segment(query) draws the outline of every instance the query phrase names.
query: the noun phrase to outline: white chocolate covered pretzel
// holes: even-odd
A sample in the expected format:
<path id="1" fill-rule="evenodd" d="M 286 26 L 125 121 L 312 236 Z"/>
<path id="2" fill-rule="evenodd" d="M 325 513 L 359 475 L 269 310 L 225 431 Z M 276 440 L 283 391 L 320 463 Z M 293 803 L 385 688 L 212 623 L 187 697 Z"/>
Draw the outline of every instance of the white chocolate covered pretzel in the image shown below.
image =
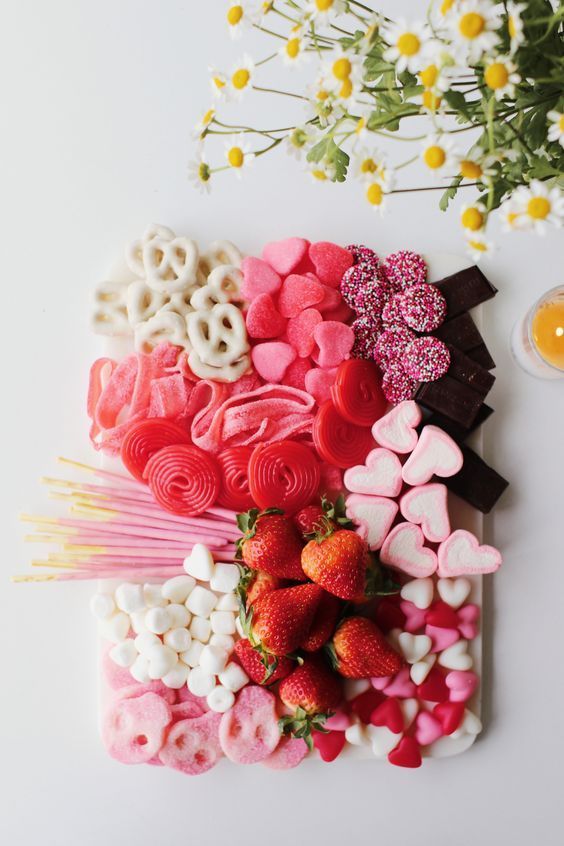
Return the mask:
<path id="1" fill-rule="evenodd" d="M 141 323 L 148 321 L 151 318 L 163 307 L 167 301 L 166 295 L 149 288 L 143 279 L 138 279 L 128 285 L 126 298 L 129 323 L 134 327 Z"/>
<path id="2" fill-rule="evenodd" d="M 129 324 L 126 303 L 127 284 L 110 281 L 104 281 L 97 286 L 94 295 L 94 308 L 91 320 L 93 329 L 96 333 L 109 336 L 124 336 L 131 333 L 131 328 Z"/>
<path id="3" fill-rule="evenodd" d="M 208 277 L 212 270 L 221 265 L 232 265 L 239 268 L 242 262 L 243 256 L 239 249 L 231 242 L 227 240 L 216 240 L 210 244 L 206 251 L 200 256 L 198 268 L 198 280 L 201 285 L 205 285 Z"/>
<path id="4" fill-rule="evenodd" d="M 130 268 L 139 276 L 145 279 L 148 286 L 158 292 L 168 294 L 176 293 L 196 284 L 199 256 L 199 252 L 196 242 L 186 237 L 176 237 L 170 228 L 153 225 L 147 229 L 142 238 L 129 245 L 126 252 L 126 259 Z"/>
<path id="5" fill-rule="evenodd" d="M 149 352 L 160 343 L 166 341 L 189 350 L 190 346 L 186 329 L 186 321 L 182 316 L 172 311 L 160 310 L 150 318 L 136 326 L 134 332 L 136 350 L 142 352 Z"/>
<path id="6" fill-rule="evenodd" d="M 204 286 L 196 290 L 191 299 L 191 306 L 197 310 L 210 310 L 215 305 L 242 301 L 241 290 L 243 279 L 241 271 L 233 265 L 222 265 L 213 269 L 208 277 L 207 282 Z"/>

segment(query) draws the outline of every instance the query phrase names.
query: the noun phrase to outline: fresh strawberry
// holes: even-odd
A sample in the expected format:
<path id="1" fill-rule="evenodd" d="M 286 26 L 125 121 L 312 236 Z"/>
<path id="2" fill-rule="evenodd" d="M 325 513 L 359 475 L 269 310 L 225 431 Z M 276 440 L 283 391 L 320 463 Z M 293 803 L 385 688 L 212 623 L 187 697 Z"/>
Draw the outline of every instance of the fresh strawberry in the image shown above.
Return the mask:
<path id="1" fill-rule="evenodd" d="M 277 589 L 283 586 L 282 580 L 277 577 L 262 571 L 257 571 L 247 570 L 240 578 L 238 589 L 239 595 L 243 601 L 247 610 L 264 594 Z"/>
<path id="2" fill-rule="evenodd" d="M 304 573 L 313 581 L 334 595 L 346 600 L 351 600 L 364 593 L 367 569 L 371 565 L 367 545 L 356 532 L 346 529 L 334 530 L 330 528 L 325 532 L 321 532 L 303 548 L 301 561 Z"/>
<path id="3" fill-rule="evenodd" d="M 360 679 L 374 677 L 382 677 L 395 674 L 402 666 L 403 660 L 399 654 L 394 650 L 378 627 L 369 619 L 357 616 L 353 616 L 345 619 L 338 627 L 328 648 L 329 653 L 334 667 L 340 675 L 350 678 Z"/>
<path id="4" fill-rule="evenodd" d="M 313 504 L 305 507 L 294 515 L 293 520 L 303 536 L 308 537 L 323 527 L 323 522 L 326 518 L 325 513 L 321 505 Z"/>
<path id="5" fill-rule="evenodd" d="M 318 606 L 309 632 L 306 638 L 301 644 L 301 648 L 308 652 L 314 652 L 320 649 L 333 634 L 342 605 L 339 599 L 331 594 L 323 592 Z"/>
<path id="6" fill-rule="evenodd" d="M 291 659 L 283 657 L 267 656 L 266 659 L 268 666 L 265 666 L 259 653 L 253 647 L 247 639 L 240 639 L 235 645 L 234 650 L 236 658 L 239 663 L 252 681 L 258 684 L 271 684 L 282 679 L 290 673 L 296 664 Z"/>
<path id="7" fill-rule="evenodd" d="M 282 656 L 294 652 L 307 637 L 323 592 L 316 584 L 304 584 L 265 593 L 251 606 L 246 625 L 249 630 L 249 639 L 252 645 L 265 652 L 278 656 Z"/>
<path id="8" fill-rule="evenodd" d="M 293 714 L 281 718 L 280 725 L 283 732 L 305 740 L 311 748 L 311 729 L 320 730 L 328 716 L 335 711 L 342 699 L 342 682 L 328 667 L 322 659 L 317 656 L 306 658 L 301 666 L 296 667 L 279 685 L 279 696 L 283 703 L 292 710 Z"/>
<path id="9" fill-rule="evenodd" d="M 238 523 L 243 535 L 238 544 L 240 554 L 247 567 L 254 570 L 260 570 L 277 577 L 300 581 L 307 581 L 301 566 L 301 554 L 303 543 L 296 526 L 291 519 L 275 509 L 259 513 L 256 508 L 247 513 L 238 516 Z"/>
<path id="10" fill-rule="evenodd" d="M 309 539 L 318 532 L 329 527 L 335 528 L 351 525 L 351 521 L 346 517 L 345 500 L 340 495 L 334 504 L 324 496 L 319 503 L 306 506 L 294 515 L 293 519 L 304 538 Z"/>

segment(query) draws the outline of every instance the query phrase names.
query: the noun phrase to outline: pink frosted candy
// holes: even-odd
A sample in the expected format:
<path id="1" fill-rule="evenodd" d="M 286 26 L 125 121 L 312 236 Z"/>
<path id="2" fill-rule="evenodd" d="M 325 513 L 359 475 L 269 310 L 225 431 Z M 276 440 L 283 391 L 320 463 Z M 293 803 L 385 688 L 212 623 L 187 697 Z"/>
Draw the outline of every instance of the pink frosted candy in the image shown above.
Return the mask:
<path id="1" fill-rule="evenodd" d="M 351 494 L 346 501 L 346 515 L 357 527 L 357 532 L 367 543 L 370 549 L 377 550 L 381 547 L 390 530 L 398 511 L 398 505 L 394 500 L 384 497 L 361 494 Z"/>
<path id="2" fill-rule="evenodd" d="M 335 381 L 337 371 L 337 367 L 327 369 L 316 367 L 311 369 L 306 373 L 305 380 L 305 386 L 307 391 L 315 400 L 320 405 L 331 397 L 331 388 Z"/>
<path id="3" fill-rule="evenodd" d="M 416 692 L 416 687 L 410 677 L 410 671 L 408 667 L 404 667 L 394 676 L 388 685 L 384 689 L 384 693 L 389 697 L 406 698 L 410 698 L 414 696 Z"/>
<path id="4" fill-rule="evenodd" d="M 418 436 L 416 429 L 422 418 L 422 414 L 418 405 L 412 399 L 400 403 L 381 418 L 375 422 L 372 428 L 372 434 L 377 443 L 399 454 L 409 453 L 416 447 Z"/>
<path id="5" fill-rule="evenodd" d="M 323 291 L 324 295 L 322 300 L 317 305 L 318 310 L 323 313 L 334 310 L 340 306 L 342 302 L 342 298 L 339 290 L 323 284 Z"/>
<path id="6" fill-rule="evenodd" d="M 158 695 L 164 699 L 169 705 L 175 704 L 177 700 L 176 691 L 167 687 L 159 680 L 152 681 L 145 683 L 137 683 L 130 676 L 130 685 L 126 687 L 121 687 L 115 694 L 115 698 L 121 700 L 126 699 L 137 698 L 147 693 L 153 693 Z"/>
<path id="7" fill-rule="evenodd" d="M 458 610 L 458 628 L 461 635 L 466 639 L 470 640 L 476 637 L 478 629 L 477 622 L 480 615 L 480 608 L 476 605 L 471 603 L 464 606 Z"/>
<path id="8" fill-rule="evenodd" d="M 364 465 L 357 465 L 346 470 L 344 476 L 344 482 L 346 489 L 352 492 L 388 497 L 395 497 L 400 493 L 402 486 L 401 464 L 396 454 L 384 448 L 378 448 L 371 451 L 366 458 Z"/>
<path id="9" fill-rule="evenodd" d="M 463 464 L 463 456 L 460 448 L 450 436 L 437 426 L 428 425 L 423 428 L 416 446 L 403 467 L 403 478 L 406 483 L 413 486 L 426 484 L 434 475 L 441 477 L 449 477 L 455 475 L 461 468 Z"/>
<path id="10" fill-rule="evenodd" d="M 270 755 L 262 761 L 262 764 L 270 769 L 277 770 L 284 770 L 291 769 L 299 765 L 309 752 L 305 740 L 291 737 L 282 737 L 278 745 Z"/>
<path id="11" fill-rule="evenodd" d="M 305 309 L 315 305 L 323 300 L 324 296 L 323 287 L 315 278 L 291 274 L 284 281 L 278 299 L 278 308 L 280 312 L 284 317 L 289 318 L 295 317 Z"/>
<path id="12" fill-rule="evenodd" d="M 233 707 L 222 716 L 219 732 L 221 746 L 226 756 L 235 763 L 250 764 L 264 760 L 273 752 L 280 740 L 280 735 L 274 695 L 260 686 L 250 684 L 241 690 Z"/>
<path id="13" fill-rule="evenodd" d="M 477 687 L 478 683 L 478 676 L 473 671 L 451 671 L 446 675 L 445 682 L 449 690 L 449 700 L 455 702 L 465 702 L 470 699 Z"/>
<path id="14" fill-rule="evenodd" d="M 150 388 L 150 399 L 147 417 L 159 417 L 171 419 L 177 419 L 184 414 L 190 392 L 185 378 L 179 373 L 152 380 Z"/>
<path id="15" fill-rule="evenodd" d="M 354 315 L 354 313 L 350 307 L 343 301 L 335 308 L 327 311 L 323 315 L 325 320 L 337 322 L 348 323 Z"/>
<path id="16" fill-rule="evenodd" d="M 170 708 L 163 698 L 153 693 L 147 693 L 137 698 L 120 700 L 114 703 L 104 716 L 102 728 L 102 739 L 109 754 L 122 763 L 131 764 L 145 763 L 152 759 L 163 746 L 166 727 L 171 723 L 171 713 Z"/>
<path id="17" fill-rule="evenodd" d="M 287 321 L 279 312 L 270 294 L 264 293 L 257 296 L 250 304 L 246 316 L 246 326 L 248 334 L 251 338 L 260 339 L 266 339 L 278 337 L 283 334 L 286 329 Z"/>
<path id="18" fill-rule="evenodd" d="M 380 559 L 383 564 L 406 573 L 416 578 L 425 578 L 435 572 L 437 568 L 437 557 L 434 551 L 424 546 L 425 539 L 420 527 L 411 523 L 403 522 L 394 527 L 383 542 L 380 552 Z"/>
<path id="19" fill-rule="evenodd" d="M 185 686 L 176 691 L 177 697 L 177 704 L 171 706 L 171 711 L 175 720 L 184 719 L 200 716 L 209 710 L 205 697 L 199 697 L 191 693 L 188 688 Z"/>
<path id="20" fill-rule="evenodd" d="M 278 291 L 282 283 L 281 277 L 273 270 L 271 266 L 261 259 L 247 255 L 242 261 L 241 268 L 243 275 L 243 281 L 241 287 L 241 292 L 246 300 L 252 300 L 260 294 L 273 294 Z"/>
<path id="21" fill-rule="evenodd" d="M 434 715 L 429 712 L 422 710 L 417 716 L 415 722 L 415 738 L 421 746 L 428 746 L 440 737 L 444 735 L 442 724 Z"/>
<path id="22" fill-rule="evenodd" d="M 292 346 L 282 341 L 273 341 L 259 344 L 252 349 L 251 355 L 253 364 L 256 370 L 263 379 L 268 383 L 277 383 L 281 382 L 288 367 L 292 363 L 296 357 L 296 353 Z"/>
<path id="23" fill-rule="evenodd" d="M 305 256 L 309 245 L 308 241 L 301 238 L 293 237 L 282 240 L 268 243 L 263 249 L 262 254 L 262 259 L 266 262 L 278 273 L 284 276 L 291 273 L 300 263 Z"/>
<path id="24" fill-rule="evenodd" d="M 298 355 L 303 358 L 309 356 L 312 352 L 315 345 L 313 334 L 316 326 L 322 322 L 323 318 L 319 311 L 314 308 L 307 308 L 296 316 L 288 320 L 287 329 L 287 339 Z"/>
<path id="25" fill-rule="evenodd" d="M 317 348 L 312 352 L 312 357 L 319 366 L 327 368 L 336 367 L 349 356 L 355 340 L 354 330 L 345 324 L 335 321 L 326 320 L 315 327 L 313 335 Z"/>
<path id="26" fill-rule="evenodd" d="M 456 629 L 452 629 L 430 625 L 425 625 L 425 634 L 431 638 L 432 644 L 431 652 L 436 653 L 441 652 L 457 642 L 460 638 L 460 634 Z"/>
<path id="27" fill-rule="evenodd" d="M 284 375 L 283 382 L 284 385 L 292 387 L 302 391 L 306 391 L 305 377 L 311 366 L 309 359 L 303 358 L 296 358 L 288 367 Z"/>
<path id="28" fill-rule="evenodd" d="M 471 533 L 465 530 L 456 530 L 445 540 L 440 545 L 438 550 L 439 572 L 440 577 L 451 577 L 465 575 L 481 575 L 495 572 L 501 566 L 502 560 L 501 553 L 496 548 L 486 545 L 480 545 L 476 537 Z"/>
<path id="29" fill-rule="evenodd" d="M 436 543 L 446 540 L 450 533 L 450 524 L 447 501 L 447 490 L 444 484 L 434 483 L 412 487 L 400 498 L 400 510 L 405 519 L 412 523 L 419 524 L 427 540 Z"/>
<path id="30" fill-rule="evenodd" d="M 194 719 L 185 719 L 174 724 L 168 734 L 166 741 L 159 754 L 162 764 L 189 775 L 199 775 L 214 767 L 222 755 L 218 732 L 221 719 L 221 715 L 210 711 L 205 714 Z"/>
<path id="31" fill-rule="evenodd" d="M 316 274 L 320 281 L 332 287 L 338 286 L 345 271 L 352 266 L 354 260 L 352 254 L 347 250 L 331 242 L 318 242 L 310 245 L 309 250 L 309 256 L 315 267 Z"/>

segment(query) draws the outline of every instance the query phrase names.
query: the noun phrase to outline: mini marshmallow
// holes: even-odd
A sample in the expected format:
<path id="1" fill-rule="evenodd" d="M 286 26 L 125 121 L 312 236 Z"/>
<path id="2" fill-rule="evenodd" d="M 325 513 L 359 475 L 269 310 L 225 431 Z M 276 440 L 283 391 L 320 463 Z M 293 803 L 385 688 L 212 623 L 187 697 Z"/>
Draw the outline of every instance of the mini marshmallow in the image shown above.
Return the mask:
<path id="1" fill-rule="evenodd" d="M 188 575 L 180 575 L 167 580 L 162 586 L 162 596 L 172 603 L 184 603 L 195 586 L 196 582 L 192 576 Z"/>
<path id="2" fill-rule="evenodd" d="M 170 619 L 170 628 L 183 628 L 189 625 L 191 619 L 191 615 L 184 604 L 173 603 L 168 605 L 166 609 L 168 612 Z"/>
<path id="3" fill-rule="evenodd" d="M 225 650 L 229 653 L 233 652 L 234 644 L 234 639 L 231 635 L 217 634 L 212 634 L 209 640 L 209 645 L 217 646 Z"/>
<path id="4" fill-rule="evenodd" d="M 236 692 L 246 685 L 249 681 L 249 678 L 242 667 L 234 662 L 231 662 L 226 665 L 225 669 L 218 674 L 220 684 L 229 691 Z"/>
<path id="5" fill-rule="evenodd" d="M 235 625 L 235 616 L 232 612 L 224 611 L 213 611 L 210 616 L 211 628 L 213 633 L 229 635 L 234 634 L 236 630 Z"/>
<path id="6" fill-rule="evenodd" d="M 203 649 L 200 658 L 200 667 L 205 671 L 211 674 L 216 675 L 224 670 L 229 656 L 226 650 L 222 649 L 218 646 L 206 645 Z"/>
<path id="7" fill-rule="evenodd" d="M 116 609 L 114 599 L 110 594 L 104 593 L 98 593 L 91 598 L 90 605 L 91 612 L 97 619 L 102 620 L 111 616 Z"/>
<path id="8" fill-rule="evenodd" d="M 204 643 L 208 642 L 211 632 L 211 622 L 206 618 L 197 616 L 192 619 L 190 626 L 190 633 L 193 638 Z"/>
<path id="9" fill-rule="evenodd" d="M 147 657 L 144 655 L 139 655 L 129 669 L 132 677 L 138 682 L 144 684 L 150 681 L 149 670 L 149 663 Z"/>
<path id="10" fill-rule="evenodd" d="M 109 651 L 109 656 L 114 663 L 121 667 L 126 668 L 131 666 L 134 662 L 139 654 L 134 642 L 132 639 L 127 639 L 116 645 Z"/>
<path id="11" fill-rule="evenodd" d="M 215 687 L 215 677 L 206 672 L 200 667 L 195 667 L 189 672 L 187 685 L 190 692 L 197 696 L 207 696 Z"/>
<path id="12" fill-rule="evenodd" d="M 99 631 L 102 638 L 117 644 L 126 639 L 130 628 L 130 620 L 128 615 L 121 611 L 117 611 L 109 617 L 99 621 Z"/>
<path id="13" fill-rule="evenodd" d="M 186 602 L 186 607 L 191 613 L 200 617 L 209 617 L 217 602 L 217 597 L 214 593 L 199 585 L 193 589 Z"/>
<path id="14" fill-rule="evenodd" d="M 203 644 L 197 640 L 193 640 L 188 650 L 180 654 L 180 659 L 190 667 L 196 667 L 199 665 L 201 653 L 203 649 Z"/>
<path id="15" fill-rule="evenodd" d="M 169 647 L 161 644 L 155 644 L 147 652 L 145 657 L 147 658 L 149 665 L 148 669 L 149 677 L 154 680 L 161 679 L 174 668 L 178 660 L 177 653 Z"/>
<path id="16" fill-rule="evenodd" d="M 160 639 L 156 634 L 146 631 L 141 633 L 135 638 L 134 643 L 137 650 L 140 654 L 146 655 L 149 650 L 152 646 L 162 644 Z"/>
<path id="17" fill-rule="evenodd" d="M 210 587 L 212 590 L 227 594 L 235 590 L 238 584 L 240 576 L 239 569 L 236 565 L 225 563 L 218 563 L 210 580 Z"/>
<path id="18" fill-rule="evenodd" d="M 207 547 L 200 543 L 196 543 L 193 547 L 191 554 L 184 560 L 183 566 L 187 574 L 200 581 L 204 581 L 208 582 L 213 578 L 215 566 L 213 558 Z"/>
<path id="19" fill-rule="evenodd" d="M 236 595 L 232 593 L 227 593 L 220 597 L 216 605 L 215 610 L 220 611 L 229 611 L 237 613 L 239 612 L 240 604 L 238 599 Z"/>
<path id="20" fill-rule="evenodd" d="M 167 604 L 167 600 L 163 597 L 162 590 L 162 586 L 159 584 L 153 584 L 147 583 L 143 586 L 146 608 L 158 607 L 158 606 L 162 607 Z"/>
<path id="21" fill-rule="evenodd" d="M 224 713 L 232 707 L 235 701 L 234 693 L 222 685 L 218 685 L 208 694 L 206 700 L 210 710 L 220 713 Z"/>
<path id="22" fill-rule="evenodd" d="M 119 609 L 129 614 L 135 612 L 143 610 L 146 606 L 146 602 L 142 585 L 127 582 L 119 585 L 115 592 L 115 600 Z"/>
<path id="23" fill-rule="evenodd" d="M 133 612 L 130 616 L 130 622 L 132 630 L 138 635 L 144 633 L 148 631 L 145 622 L 146 610 L 141 610 L 143 611 Z"/>
<path id="24" fill-rule="evenodd" d="M 165 645 L 173 649 L 179 653 L 185 652 L 190 647 L 192 640 L 191 634 L 186 628 L 178 627 L 179 628 L 174 628 L 165 633 L 163 640 Z"/>
<path id="25" fill-rule="evenodd" d="M 157 606 L 147 610 L 145 617 L 145 623 L 147 630 L 156 634 L 164 634 L 171 626 L 171 620 L 167 608 Z"/>
<path id="26" fill-rule="evenodd" d="M 177 690 L 186 685 L 190 669 L 183 661 L 178 661 L 178 663 L 167 673 L 162 678 L 163 684 L 168 688 Z"/>

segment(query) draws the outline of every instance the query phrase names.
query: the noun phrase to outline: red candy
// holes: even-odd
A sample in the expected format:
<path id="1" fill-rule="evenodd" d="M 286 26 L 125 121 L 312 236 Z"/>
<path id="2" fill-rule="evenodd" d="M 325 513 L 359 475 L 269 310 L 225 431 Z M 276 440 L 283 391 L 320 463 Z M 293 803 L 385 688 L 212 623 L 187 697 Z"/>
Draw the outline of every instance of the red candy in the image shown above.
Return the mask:
<path id="1" fill-rule="evenodd" d="M 455 610 L 445 602 L 441 601 L 435 601 L 428 609 L 425 614 L 425 623 L 432 626 L 453 629 L 458 628 L 458 616 Z"/>
<path id="2" fill-rule="evenodd" d="M 432 336 L 424 336 L 415 339 L 406 347 L 402 359 L 402 364 L 407 374 L 415 380 L 423 382 L 434 381 L 445 375 L 450 366 L 451 357 L 448 347 L 439 339 Z"/>
<path id="3" fill-rule="evenodd" d="M 417 382 L 408 375 L 399 364 L 392 364 L 386 371 L 382 380 L 382 389 L 385 397 L 390 403 L 397 404 L 406 400 L 412 399 L 417 383 Z"/>
<path id="4" fill-rule="evenodd" d="M 331 396 L 337 410 L 347 421 L 362 426 L 370 426 L 384 414 L 387 404 L 381 388 L 381 378 L 375 363 L 358 359 L 351 359 L 341 363 L 338 369 L 335 381 L 331 391 Z"/>
<path id="5" fill-rule="evenodd" d="M 220 454 L 217 459 L 221 474 L 221 488 L 217 501 L 220 506 L 238 511 L 245 511 L 253 507 L 254 502 L 249 489 L 248 466 L 253 451 L 251 447 L 240 446 L 227 449 Z"/>
<path id="6" fill-rule="evenodd" d="M 344 731 L 330 731 L 326 733 L 313 730 L 312 735 L 314 746 L 319 752 L 321 759 L 325 762 L 331 762 L 335 760 L 341 752 L 345 744 L 346 740 Z"/>
<path id="7" fill-rule="evenodd" d="M 385 700 L 384 694 L 377 690 L 371 688 L 351 700 L 350 704 L 352 712 L 357 715 L 364 724 L 369 724 L 373 713 Z M 403 729 L 403 720 L 402 727 Z"/>
<path id="8" fill-rule="evenodd" d="M 296 358 L 288 367 L 284 375 L 284 385 L 303 391 L 306 391 L 305 378 L 310 369 L 310 363 L 308 359 L 302 358 Z"/>
<path id="9" fill-rule="evenodd" d="M 399 702 L 396 698 L 390 697 L 376 707 L 370 716 L 370 723 L 375 726 L 386 726 L 392 732 L 397 734 L 403 731 L 404 727 L 404 720 L 402 711 L 400 707 Z"/>
<path id="10" fill-rule="evenodd" d="M 387 278 L 396 288 L 403 289 L 414 284 L 420 284 L 426 282 L 427 270 L 425 262 L 421 256 L 413 252 L 407 250 L 403 250 L 392 254 L 387 257 L 384 262 L 384 267 Z"/>
<path id="11" fill-rule="evenodd" d="M 344 469 L 363 463 L 374 442 L 369 428 L 358 426 L 344 419 L 335 408 L 332 401 L 328 400 L 321 406 L 314 421 L 313 430 L 313 440 L 318 453 L 324 461 Z"/>
<path id="12" fill-rule="evenodd" d="M 191 440 L 187 432 L 179 426 L 168 420 L 157 418 L 151 418 L 136 423 L 129 430 L 122 441 L 120 452 L 122 462 L 131 475 L 141 481 L 146 481 L 144 477 L 145 467 L 151 456 L 165 447 L 180 444 L 189 444 Z"/>
<path id="13" fill-rule="evenodd" d="M 251 338 L 262 339 L 268 339 L 277 337 L 283 334 L 286 328 L 287 321 L 279 312 L 276 307 L 271 295 L 267 293 L 263 293 L 258 295 L 249 306 L 246 316 L 246 326 L 248 334 Z"/>
<path id="14" fill-rule="evenodd" d="M 291 513 L 310 503 L 318 491 L 320 480 L 320 466 L 311 449 L 304 444 L 293 441 L 283 441 L 276 443 L 256 446 L 249 462 L 249 486 L 252 497 L 258 507 L 263 508 L 275 506 Z"/>
<path id="15" fill-rule="evenodd" d="M 287 329 L 287 339 L 298 355 L 302 358 L 311 355 L 315 345 L 315 341 L 313 335 L 315 328 L 323 319 L 319 311 L 313 308 L 307 308 L 295 317 L 291 318 L 288 322 Z"/>
<path id="16" fill-rule="evenodd" d="M 320 281 L 332 287 L 338 286 L 344 273 L 353 263 L 353 257 L 349 251 L 331 242 L 318 242 L 310 245 L 309 250 L 309 256 L 315 267 L 315 271 L 317 276 Z"/>
<path id="17" fill-rule="evenodd" d="M 287 277 L 282 285 L 278 300 L 278 307 L 281 315 L 287 318 L 297 317 L 303 310 L 320 302 L 324 299 L 324 287 L 314 278 L 292 274 Z"/>
<path id="18" fill-rule="evenodd" d="M 220 489 L 220 477 L 218 465 L 212 456 L 193 445 L 178 445 L 166 447 L 153 455 L 149 460 L 145 468 L 145 477 L 156 500 L 163 508 L 174 513 L 187 516 L 193 516 L 205 512 L 217 499 Z"/>
<path id="19" fill-rule="evenodd" d="M 444 701 L 436 705 L 433 709 L 434 716 L 438 718 L 442 725 L 444 734 L 449 735 L 453 733 L 460 725 L 464 716 L 465 708 L 465 702 Z"/>
<path id="20" fill-rule="evenodd" d="M 394 765 L 409 768 L 417 768 L 421 766 L 422 760 L 419 746 L 413 737 L 405 736 L 401 740 L 397 747 L 388 754 L 388 761 Z"/>
<path id="21" fill-rule="evenodd" d="M 434 666 L 427 676 L 424 682 L 417 687 L 417 694 L 419 699 L 432 702 L 443 702 L 449 699 L 449 690 L 446 684 L 444 674 Z"/>
<path id="22" fill-rule="evenodd" d="M 419 332 L 431 332 L 442 324 L 446 315 L 447 307 L 445 298 L 438 288 L 430 284 L 417 284 L 410 287 L 403 293 L 400 303 L 401 313 L 406 324 L 413 329 Z"/>

